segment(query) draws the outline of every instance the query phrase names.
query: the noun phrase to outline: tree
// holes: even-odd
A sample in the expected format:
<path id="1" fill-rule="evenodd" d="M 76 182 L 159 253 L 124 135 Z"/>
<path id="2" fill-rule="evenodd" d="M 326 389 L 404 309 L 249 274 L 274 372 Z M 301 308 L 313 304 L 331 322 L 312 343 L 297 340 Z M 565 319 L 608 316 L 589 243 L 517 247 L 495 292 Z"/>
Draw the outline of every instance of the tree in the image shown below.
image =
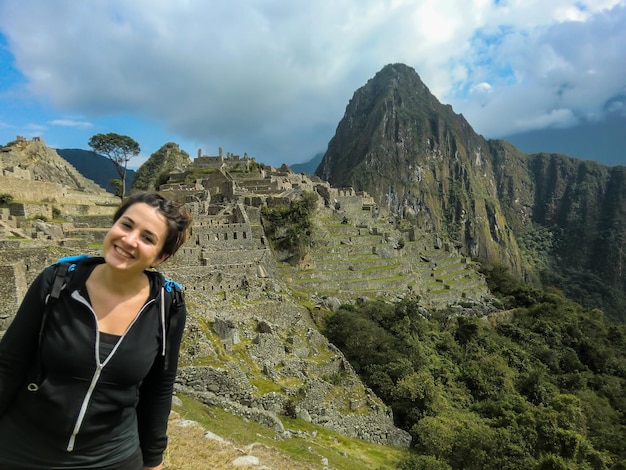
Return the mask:
<path id="1" fill-rule="evenodd" d="M 115 194 L 115 195 L 119 197 L 123 200 L 122 187 L 122 181 L 119 179 L 113 179 L 109 181 L 109 184 L 114 188 Z"/>
<path id="2" fill-rule="evenodd" d="M 317 204 L 317 195 L 312 192 L 303 191 L 300 199 L 291 201 L 289 205 L 283 205 L 272 207 L 264 206 L 262 210 L 264 229 L 274 248 L 287 251 L 294 262 L 300 261 L 305 255 L 312 242 L 311 234 L 313 223 L 313 217 Z"/>
<path id="3" fill-rule="evenodd" d="M 138 143 L 130 137 L 113 133 L 106 134 L 97 134 L 91 137 L 88 144 L 95 152 L 103 155 L 110 159 L 114 165 L 116 170 L 120 177 L 121 183 L 118 196 L 123 200 L 125 196 L 125 186 L 128 161 L 140 153 L 140 147 Z"/>

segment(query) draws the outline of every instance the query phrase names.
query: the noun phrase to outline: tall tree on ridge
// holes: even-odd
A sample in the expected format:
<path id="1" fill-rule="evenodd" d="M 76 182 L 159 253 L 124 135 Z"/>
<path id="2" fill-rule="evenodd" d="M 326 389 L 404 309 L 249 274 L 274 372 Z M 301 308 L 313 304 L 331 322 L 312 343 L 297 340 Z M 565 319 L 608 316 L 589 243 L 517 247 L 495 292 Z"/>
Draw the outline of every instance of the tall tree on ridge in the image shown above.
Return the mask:
<path id="1" fill-rule="evenodd" d="M 129 136 L 111 133 L 105 134 L 97 134 L 91 137 L 88 144 L 94 152 L 104 155 L 112 161 L 116 170 L 120 177 L 121 183 L 118 196 L 123 200 L 125 196 L 125 186 L 128 161 L 140 153 L 140 147 L 138 143 Z"/>

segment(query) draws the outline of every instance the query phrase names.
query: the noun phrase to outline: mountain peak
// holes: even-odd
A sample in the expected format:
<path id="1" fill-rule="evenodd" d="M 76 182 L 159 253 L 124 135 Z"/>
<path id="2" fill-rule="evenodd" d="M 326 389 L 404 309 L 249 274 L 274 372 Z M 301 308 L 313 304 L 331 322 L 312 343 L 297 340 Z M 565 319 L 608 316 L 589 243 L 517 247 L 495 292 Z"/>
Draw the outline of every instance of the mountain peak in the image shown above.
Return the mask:
<path id="1" fill-rule="evenodd" d="M 416 90 L 427 94 L 431 94 L 428 88 L 423 82 L 414 68 L 401 63 L 387 64 L 371 79 L 367 82 L 378 82 L 382 83 L 386 82 L 393 86 L 400 86 L 405 83 Z"/>
<path id="2" fill-rule="evenodd" d="M 353 95 L 346 108 L 344 116 L 340 122 L 316 174 L 332 184 L 352 186 L 365 190 L 365 179 L 355 173 L 363 174 L 364 170 L 384 167 L 391 170 L 390 174 L 395 179 L 397 163 L 408 160 L 414 163 L 426 154 L 444 151 L 442 147 L 448 145 L 446 132 L 451 133 L 463 140 L 465 145 L 469 143 L 479 148 L 486 147 L 485 141 L 473 131 L 463 116 L 455 114 L 451 106 L 441 104 L 422 81 L 414 69 L 403 64 L 388 64 Z"/>
<path id="3" fill-rule="evenodd" d="M 626 212 L 625 167 L 607 168 L 598 163 L 581 161 L 564 155 L 526 154 L 504 141 L 488 141 L 476 133 L 462 115 L 454 113 L 451 106 L 441 104 L 430 92 L 413 69 L 402 64 L 389 64 L 355 92 L 315 174 L 336 187 L 349 187 L 366 192 L 397 221 L 406 220 L 430 231 L 436 239 L 443 239 L 466 255 L 506 266 L 515 274 L 528 280 L 548 282 L 574 295 L 575 299 L 587 305 L 600 305 L 613 317 L 622 318 L 626 287 L 624 279 L 624 252 L 620 245 L 612 241 L 624 238 L 624 216 Z M 590 303 L 591 298 L 615 300 Z"/>

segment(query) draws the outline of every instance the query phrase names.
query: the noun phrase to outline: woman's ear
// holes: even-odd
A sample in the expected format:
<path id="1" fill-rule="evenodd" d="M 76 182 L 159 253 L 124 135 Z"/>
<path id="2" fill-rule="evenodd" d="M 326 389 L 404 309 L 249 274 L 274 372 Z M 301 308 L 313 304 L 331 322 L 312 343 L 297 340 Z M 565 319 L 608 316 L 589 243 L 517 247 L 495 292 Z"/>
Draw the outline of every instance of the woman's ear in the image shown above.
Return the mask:
<path id="1" fill-rule="evenodd" d="M 169 254 L 163 254 L 152 263 L 151 266 L 152 268 L 156 268 L 170 256 Z"/>

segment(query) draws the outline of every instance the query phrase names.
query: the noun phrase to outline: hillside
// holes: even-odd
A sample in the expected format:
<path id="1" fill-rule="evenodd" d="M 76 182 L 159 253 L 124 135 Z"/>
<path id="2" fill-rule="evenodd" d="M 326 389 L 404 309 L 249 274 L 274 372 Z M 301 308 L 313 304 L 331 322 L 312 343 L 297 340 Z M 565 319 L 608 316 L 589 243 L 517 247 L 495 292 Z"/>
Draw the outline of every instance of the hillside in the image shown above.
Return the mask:
<path id="1" fill-rule="evenodd" d="M 440 231 L 414 224 L 379 206 L 369 194 L 348 188 L 337 188 L 326 182 L 229 154 L 199 157 L 170 174 L 160 190 L 186 203 L 195 216 L 190 241 L 162 267 L 164 274 L 184 284 L 189 314 L 183 342 L 174 409 L 182 419 L 172 416 L 172 438 L 165 469 L 232 468 L 239 457 L 273 468 L 324 468 L 345 469 L 396 468 L 483 469 L 497 461 L 497 468 L 617 468 L 624 463 L 623 390 L 626 385 L 624 328 L 606 323 L 600 311 L 588 311 L 561 298 L 559 293 L 517 284 L 496 268 L 483 269 Z M 58 219 L 42 224 L 18 211 L 31 209 L 32 202 L 17 200 L 2 210 L 2 220 L 12 231 L 2 231 L 0 270 L 6 280 L 0 319 L 0 331 L 6 327 L 26 287 L 39 270 L 62 254 L 96 253 L 115 206 L 84 191 L 85 204 L 74 207 L 64 204 L 62 185 L 29 179 L 29 186 L 57 185 L 54 207 L 63 207 Z M 21 151 L 39 148 L 40 143 L 25 142 Z M 48 232 L 31 231 L 32 223 Z"/>
<path id="2" fill-rule="evenodd" d="M 462 254 L 507 266 L 520 278 L 539 284 L 555 285 L 586 306 L 601 308 L 614 320 L 626 321 L 626 278 L 623 271 L 626 260 L 623 242 L 626 238 L 626 167 L 610 167 L 561 155 L 543 153 L 527 155 L 505 141 L 488 141 L 474 132 L 467 121 L 433 96 L 414 70 L 402 64 L 393 64 L 385 67 L 354 94 L 315 174 L 337 187 L 349 187 L 370 193 L 378 205 L 387 209 L 393 215 L 421 227 L 427 227 L 461 247 Z"/>
<path id="3" fill-rule="evenodd" d="M 16 141 L 10 142 L 0 148 L 0 152 L 2 175 L 8 178 L 13 178 L 60 184 L 70 189 L 83 191 L 89 193 L 104 193 L 103 189 L 85 176 L 73 166 L 66 161 L 54 150 L 46 146 L 45 142 L 39 138 L 28 140 L 19 137 Z"/>
<path id="4" fill-rule="evenodd" d="M 134 180 L 130 180 L 129 187 L 133 190 L 145 190 L 158 187 L 168 179 L 170 173 L 177 171 L 181 171 L 191 163 L 189 155 L 176 144 L 171 142 L 164 145 L 158 150 L 152 154 L 148 160 L 139 168 L 134 176 Z"/>

